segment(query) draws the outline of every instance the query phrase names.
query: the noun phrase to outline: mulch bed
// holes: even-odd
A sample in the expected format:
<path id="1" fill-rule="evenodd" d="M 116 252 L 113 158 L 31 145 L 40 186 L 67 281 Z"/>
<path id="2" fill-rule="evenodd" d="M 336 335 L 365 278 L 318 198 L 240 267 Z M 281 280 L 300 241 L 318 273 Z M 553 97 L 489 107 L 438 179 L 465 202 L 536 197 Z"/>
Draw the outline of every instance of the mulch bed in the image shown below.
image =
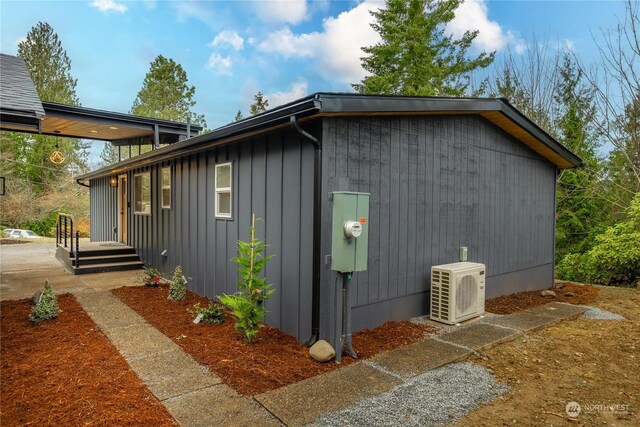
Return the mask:
<path id="1" fill-rule="evenodd" d="M 228 314 L 224 323 L 217 325 L 193 324 L 191 314 L 186 311 L 198 302 L 205 306 L 208 300 L 189 291 L 184 302 L 167 302 L 168 289 L 164 286 L 158 288 L 142 287 L 124 287 L 111 291 L 119 298 L 142 316 L 151 324 L 170 338 L 201 364 L 209 366 L 227 384 L 244 395 L 258 394 L 300 381 L 354 362 L 349 356 L 343 357 L 342 366 L 333 362 L 321 363 L 314 361 L 308 354 L 308 349 L 304 347 L 293 337 L 275 328 L 264 326 L 253 343 L 247 344 L 241 341 L 234 327 L 235 321 Z M 378 352 L 409 344 L 423 338 L 428 334 L 437 332 L 437 328 L 405 322 L 389 322 L 374 329 L 361 331 L 353 335 L 353 345 L 360 358 L 370 357 Z"/>
<path id="2" fill-rule="evenodd" d="M 499 314 L 509 314 L 553 302 L 563 302 L 580 305 L 589 304 L 593 302 L 597 297 L 598 291 L 596 287 L 587 285 L 581 285 L 568 282 L 564 282 L 564 287 L 560 288 L 553 287 L 549 289 L 556 293 L 556 297 L 545 297 L 541 295 L 541 291 L 529 291 L 512 294 L 486 300 L 485 305 L 485 310 L 492 313 Z"/>
<path id="3" fill-rule="evenodd" d="M 30 242 L 22 240 L 10 238 L 4 238 L 0 239 L 0 244 L 5 245 L 19 244 L 23 244 L 30 243 Z"/>
<path id="4" fill-rule="evenodd" d="M 97 328 L 94 322 L 82 309 L 73 296 L 66 294 L 59 297 L 59 306 L 63 310 L 58 318 L 35 326 L 27 319 L 32 306 L 29 300 L 3 301 L 0 306 L 0 367 L 0 418 L 3 426 L 26 425 L 155 425 L 160 426 L 175 425 L 174 420 L 164 407 L 141 382 L 109 340 Z"/>

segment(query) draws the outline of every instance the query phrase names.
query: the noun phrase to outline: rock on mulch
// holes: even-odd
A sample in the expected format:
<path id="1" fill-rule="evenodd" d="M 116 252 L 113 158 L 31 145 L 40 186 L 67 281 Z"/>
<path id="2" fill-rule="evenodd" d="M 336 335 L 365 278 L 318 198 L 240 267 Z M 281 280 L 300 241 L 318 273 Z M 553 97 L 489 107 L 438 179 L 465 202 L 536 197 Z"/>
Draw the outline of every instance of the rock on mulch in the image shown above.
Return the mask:
<path id="1" fill-rule="evenodd" d="M 433 426 L 453 422 L 480 404 L 489 402 L 507 390 L 506 386 L 496 382 L 490 372 L 480 365 L 465 362 L 451 364 L 415 377 L 405 383 L 387 392 L 374 397 L 362 400 L 349 409 L 334 413 L 326 414 L 314 422 L 311 426 L 421 426 Z"/>
<path id="2" fill-rule="evenodd" d="M 3 301 L 0 306 L 0 410 L 2 426 L 35 425 L 146 425 L 163 426 L 176 424 L 170 414 L 142 383 L 108 339 L 83 310 L 72 295 L 67 294 L 59 296 L 59 305 L 62 310 L 58 318 L 33 326 L 28 318 L 32 303 L 27 299 L 16 301 Z"/>
<path id="3" fill-rule="evenodd" d="M 253 344 L 243 343 L 234 327 L 234 319 L 226 312 L 224 323 L 216 325 L 194 324 L 188 310 L 196 303 L 207 305 L 207 299 L 188 291 L 184 301 L 167 301 L 168 287 L 161 286 L 156 288 L 144 287 L 123 287 L 112 291 L 117 297 L 143 317 L 148 322 L 171 339 L 198 362 L 209 367 L 227 384 L 242 394 L 251 395 L 265 392 L 315 376 L 354 362 L 350 357 L 343 357 L 341 366 L 333 362 L 322 363 L 314 361 L 309 355 L 308 349 L 300 344 L 297 339 L 271 326 L 263 326 Z M 374 329 L 359 331 L 353 335 L 353 345 L 361 360 L 379 352 L 410 344 L 436 332 L 437 328 L 405 322 L 388 322 Z"/>
<path id="4" fill-rule="evenodd" d="M 522 292 L 498 297 L 486 300 L 485 305 L 485 310 L 495 314 L 509 314 L 546 304 L 550 302 L 564 302 L 577 305 L 589 304 L 596 300 L 598 290 L 595 286 L 575 284 L 568 282 L 563 282 L 562 288 L 557 288 L 553 287 L 548 290 L 555 292 L 556 297 L 548 296 L 543 296 L 540 290 Z"/>
<path id="5" fill-rule="evenodd" d="M 624 320 L 625 318 L 619 314 L 613 313 L 596 307 L 585 305 L 581 306 L 587 309 L 581 316 L 588 319 L 597 320 Z"/>

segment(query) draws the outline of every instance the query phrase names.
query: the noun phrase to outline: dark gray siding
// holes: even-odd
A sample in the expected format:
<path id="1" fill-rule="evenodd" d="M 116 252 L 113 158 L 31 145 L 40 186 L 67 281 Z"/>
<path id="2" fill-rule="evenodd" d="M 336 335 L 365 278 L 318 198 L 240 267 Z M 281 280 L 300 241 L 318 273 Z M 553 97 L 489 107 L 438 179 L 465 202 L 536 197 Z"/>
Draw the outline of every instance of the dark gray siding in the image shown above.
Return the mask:
<path id="1" fill-rule="evenodd" d="M 113 241 L 117 240 L 117 233 L 114 231 L 117 226 L 117 187 L 110 187 L 108 177 L 103 177 L 90 180 L 90 241 Z"/>
<path id="2" fill-rule="evenodd" d="M 269 246 L 268 253 L 276 256 L 267 266 L 265 275 L 276 291 L 268 302 L 266 322 L 301 339 L 307 338 L 311 328 L 313 184 L 313 146 L 287 129 L 201 153 L 179 158 L 170 162 L 128 171 L 129 195 L 133 197 L 133 175 L 143 171 L 150 171 L 152 179 L 152 215 L 138 215 L 129 210 L 128 242 L 135 248 L 144 262 L 169 274 L 180 264 L 189 280 L 189 289 L 209 297 L 236 291 L 236 266 L 230 260 L 236 254 L 236 240 L 247 239 L 252 211 L 263 220 L 257 224 L 258 238 L 266 239 Z M 216 219 L 214 205 L 214 180 L 215 164 L 228 161 L 233 162 L 233 216 L 231 220 Z M 169 211 L 160 207 L 160 171 L 163 166 L 172 167 L 172 207 Z M 166 249 L 169 255 L 164 259 L 160 253 Z"/>
<path id="3" fill-rule="evenodd" d="M 427 312 L 430 266 L 458 261 L 460 246 L 468 246 L 469 260 L 487 264 L 487 297 L 550 286 L 553 276 L 553 256 L 555 167 L 524 145 L 479 116 L 461 115 L 457 116 L 411 116 L 325 119 L 323 126 L 323 224 L 322 254 L 330 254 L 331 206 L 326 194 L 338 190 L 370 192 L 369 266 L 367 271 L 355 274 L 351 284 L 354 306 L 354 330 L 374 326 L 388 320 L 401 319 Z M 337 275 L 325 265 L 322 270 L 321 335 L 331 339 L 334 292 Z"/>

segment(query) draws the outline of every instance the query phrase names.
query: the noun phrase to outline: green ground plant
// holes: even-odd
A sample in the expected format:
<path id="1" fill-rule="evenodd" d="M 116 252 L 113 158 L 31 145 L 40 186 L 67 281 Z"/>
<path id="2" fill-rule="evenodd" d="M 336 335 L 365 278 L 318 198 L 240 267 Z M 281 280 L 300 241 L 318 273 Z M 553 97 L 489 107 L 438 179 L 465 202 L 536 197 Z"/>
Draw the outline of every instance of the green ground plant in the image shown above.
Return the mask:
<path id="1" fill-rule="evenodd" d="M 52 319 L 57 317 L 61 311 L 58 306 L 57 298 L 48 280 L 45 283 L 43 290 L 35 302 L 29 317 L 30 321 L 36 324 L 40 323 L 43 321 Z"/>
<path id="2" fill-rule="evenodd" d="M 169 290 L 168 300 L 175 301 L 181 301 L 185 299 L 186 293 L 186 280 L 183 274 L 181 266 L 177 266 L 175 269 L 172 282 L 171 282 Z"/>
<path id="3" fill-rule="evenodd" d="M 201 321 L 212 324 L 219 324 L 224 322 L 224 307 L 220 304 L 210 300 L 208 306 L 204 307 L 201 306 L 200 303 L 196 303 L 193 308 L 186 310 L 193 315 L 194 319 L 200 315 L 202 315 Z"/>
<path id="4" fill-rule="evenodd" d="M 607 285 L 632 285 L 640 281 L 640 193 L 638 193 L 633 200 L 626 220 L 617 223 L 609 227 L 601 234 L 596 237 L 594 246 L 584 254 L 577 253 L 569 254 L 563 258 L 557 267 L 557 276 L 562 279 Z"/>
<path id="5" fill-rule="evenodd" d="M 148 266 L 144 268 L 142 279 L 143 283 L 147 286 L 152 287 L 159 287 L 160 283 L 162 277 L 158 270 L 152 267 Z"/>
<path id="6" fill-rule="evenodd" d="M 240 278 L 237 283 L 240 290 L 232 295 L 223 295 L 218 298 L 223 304 L 229 307 L 236 320 L 235 328 L 243 338 L 245 342 L 251 342 L 257 335 L 259 328 L 263 326 L 262 322 L 267 311 L 262 304 L 274 291 L 261 275 L 268 261 L 273 258 L 273 255 L 265 256 L 267 246 L 264 241 L 255 239 L 255 214 L 253 214 L 251 227 L 249 231 L 250 241 L 237 241 L 238 256 L 231 259 L 237 265 Z"/>

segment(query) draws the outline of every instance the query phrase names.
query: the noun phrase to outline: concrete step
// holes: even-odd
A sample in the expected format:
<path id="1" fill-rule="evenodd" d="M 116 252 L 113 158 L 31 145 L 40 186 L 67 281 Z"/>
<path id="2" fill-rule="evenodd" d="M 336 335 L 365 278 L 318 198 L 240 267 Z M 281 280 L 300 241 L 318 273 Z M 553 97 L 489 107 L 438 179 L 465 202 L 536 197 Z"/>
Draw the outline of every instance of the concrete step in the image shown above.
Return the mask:
<path id="1" fill-rule="evenodd" d="M 80 255 L 80 265 L 114 264 L 112 263 L 135 261 L 140 261 L 139 257 L 136 253 L 131 254 L 127 253 L 118 254 L 110 255 L 88 256 L 84 256 Z M 74 257 L 71 260 L 72 267 L 76 265 L 76 261 Z"/>
<path id="2" fill-rule="evenodd" d="M 113 262 L 113 263 L 83 265 L 82 258 L 80 258 L 80 267 L 72 267 L 71 270 L 73 274 L 88 274 L 111 271 L 121 271 L 128 270 L 139 269 L 143 268 L 144 264 L 140 261 Z"/>

